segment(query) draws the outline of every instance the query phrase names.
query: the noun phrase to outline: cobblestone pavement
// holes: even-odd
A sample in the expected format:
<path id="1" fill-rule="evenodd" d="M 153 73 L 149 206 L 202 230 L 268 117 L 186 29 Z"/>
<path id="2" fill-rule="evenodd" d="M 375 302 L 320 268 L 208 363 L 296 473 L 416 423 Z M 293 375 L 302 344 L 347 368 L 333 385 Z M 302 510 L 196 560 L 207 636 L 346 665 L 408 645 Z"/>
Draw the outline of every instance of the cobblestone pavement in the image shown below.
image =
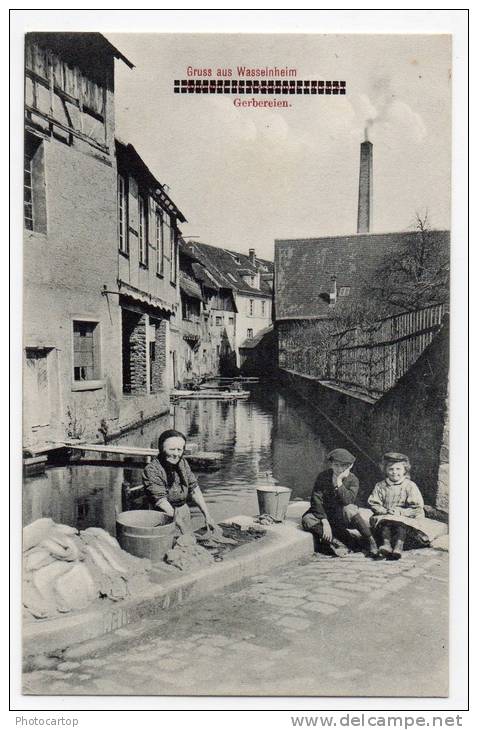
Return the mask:
<path id="1" fill-rule="evenodd" d="M 98 639 L 68 648 L 61 659 L 44 657 L 24 675 L 24 694 L 85 695 L 322 695 L 446 696 L 447 689 L 448 586 L 448 554 L 430 550 L 409 551 L 399 562 L 375 562 L 358 553 L 342 559 L 315 556 L 255 578 L 238 588 L 166 611 L 161 618 L 143 620 Z"/>

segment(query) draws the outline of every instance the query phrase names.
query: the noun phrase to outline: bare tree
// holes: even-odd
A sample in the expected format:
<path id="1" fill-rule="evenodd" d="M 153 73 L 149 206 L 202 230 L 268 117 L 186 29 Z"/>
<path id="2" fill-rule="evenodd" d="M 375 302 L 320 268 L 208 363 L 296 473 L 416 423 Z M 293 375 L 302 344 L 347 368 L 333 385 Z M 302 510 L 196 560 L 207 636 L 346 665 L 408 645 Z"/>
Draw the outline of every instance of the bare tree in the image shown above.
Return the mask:
<path id="1" fill-rule="evenodd" d="M 430 227 L 428 211 L 424 213 L 416 212 L 414 227 L 419 234 L 409 238 L 402 249 L 387 257 L 375 274 L 373 283 L 368 285 L 369 297 L 377 303 L 384 302 L 404 310 L 412 310 L 429 305 L 449 302 L 449 250 L 442 237 L 438 236 Z"/>
<path id="2" fill-rule="evenodd" d="M 344 336 L 361 338 L 368 332 L 373 333 L 380 325 L 380 321 L 394 314 L 406 311 L 412 311 L 432 304 L 447 304 L 449 297 L 449 250 L 444 238 L 430 228 L 428 212 L 421 214 L 417 212 L 413 226 L 419 234 L 408 237 L 402 249 L 388 256 L 367 279 L 357 283 L 360 296 L 348 301 L 342 300 L 337 308 L 331 307 L 325 319 L 297 323 L 290 329 L 285 348 L 290 368 L 321 377 L 326 376 L 331 352 L 335 348 L 343 333 L 350 331 Z"/>

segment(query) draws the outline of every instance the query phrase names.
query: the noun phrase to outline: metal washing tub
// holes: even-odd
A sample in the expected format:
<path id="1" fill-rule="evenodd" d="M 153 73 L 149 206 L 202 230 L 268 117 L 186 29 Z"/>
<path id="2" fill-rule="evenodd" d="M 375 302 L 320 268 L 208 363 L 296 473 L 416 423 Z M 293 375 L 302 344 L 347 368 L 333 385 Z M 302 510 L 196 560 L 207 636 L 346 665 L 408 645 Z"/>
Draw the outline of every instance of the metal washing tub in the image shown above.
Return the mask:
<path id="1" fill-rule="evenodd" d="M 138 557 L 148 558 L 153 562 L 161 561 L 172 547 L 176 525 L 171 517 L 163 513 L 153 510 L 133 510 L 119 513 L 116 520 L 116 532 L 118 541 L 122 549 Z"/>

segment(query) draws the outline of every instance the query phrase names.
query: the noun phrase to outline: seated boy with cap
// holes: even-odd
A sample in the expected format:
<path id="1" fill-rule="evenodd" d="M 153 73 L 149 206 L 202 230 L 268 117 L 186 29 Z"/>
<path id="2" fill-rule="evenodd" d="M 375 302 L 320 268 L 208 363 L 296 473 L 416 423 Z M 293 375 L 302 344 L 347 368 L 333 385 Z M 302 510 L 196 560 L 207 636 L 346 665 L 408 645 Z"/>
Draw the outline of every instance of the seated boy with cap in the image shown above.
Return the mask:
<path id="1" fill-rule="evenodd" d="M 359 479 L 350 471 L 356 459 L 347 449 L 339 448 L 330 452 L 327 457 L 330 467 L 318 474 L 311 496 L 311 505 L 302 518 L 302 525 L 305 530 L 313 533 L 324 547 L 338 557 L 344 557 L 348 552 L 346 545 L 349 540 L 348 528 L 357 529 L 365 542 L 369 554 L 373 557 L 377 556 L 378 550 L 368 522 L 360 513 L 356 502 L 359 489 Z"/>

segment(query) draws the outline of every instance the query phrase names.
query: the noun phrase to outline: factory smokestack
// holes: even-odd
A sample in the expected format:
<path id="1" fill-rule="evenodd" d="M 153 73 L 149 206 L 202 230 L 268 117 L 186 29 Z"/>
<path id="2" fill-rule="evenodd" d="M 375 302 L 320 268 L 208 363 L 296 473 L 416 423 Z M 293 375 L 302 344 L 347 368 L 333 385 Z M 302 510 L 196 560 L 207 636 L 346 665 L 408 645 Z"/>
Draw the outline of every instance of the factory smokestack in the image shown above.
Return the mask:
<path id="1" fill-rule="evenodd" d="M 373 179 L 373 145 L 368 139 L 367 129 L 365 129 L 365 140 L 361 143 L 360 152 L 359 192 L 358 197 L 358 208 L 357 233 L 369 233 L 372 226 L 372 201 Z"/>

